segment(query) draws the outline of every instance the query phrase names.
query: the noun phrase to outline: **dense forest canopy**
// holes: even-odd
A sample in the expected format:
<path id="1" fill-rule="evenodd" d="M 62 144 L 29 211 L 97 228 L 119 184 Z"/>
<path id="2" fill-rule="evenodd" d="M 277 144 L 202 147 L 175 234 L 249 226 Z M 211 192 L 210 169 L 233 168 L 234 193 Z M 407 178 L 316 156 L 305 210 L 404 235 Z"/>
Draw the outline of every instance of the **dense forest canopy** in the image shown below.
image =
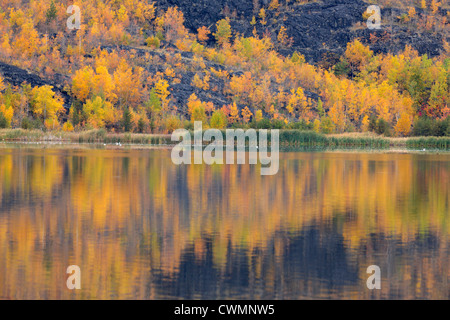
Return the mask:
<path id="1" fill-rule="evenodd" d="M 290 128 L 329 133 L 373 131 L 400 136 L 417 135 L 449 135 L 450 96 L 449 91 L 450 80 L 449 7 L 447 1 L 356 1 L 341 18 L 340 13 L 350 0 L 316 1 L 240 1 L 240 8 L 232 1 L 216 1 L 224 6 L 217 15 L 206 15 L 204 26 L 198 18 L 205 9 L 203 0 L 186 9 L 186 0 L 178 7 L 169 5 L 166 1 L 115 0 L 111 1 L 0 0 L 0 127 L 62 129 L 67 131 L 98 128 L 105 128 L 110 131 L 169 132 L 181 127 L 192 128 L 192 121 L 202 121 L 205 127 L 223 128 L 227 127 Z M 372 3 L 382 7 L 381 30 L 369 30 L 365 24 L 371 14 L 364 11 Z M 332 38 L 317 38 L 315 43 L 308 45 L 315 28 L 308 15 L 314 20 L 314 14 L 321 15 L 317 20 Z M 71 4 L 80 8 L 80 28 L 71 29 L 76 11 L 67 11 Z M 23 79 L 18 77 L 15 67 L 25 70 Z M 335 15 L 324 17 L 322 13 L 332 9 Z"/>

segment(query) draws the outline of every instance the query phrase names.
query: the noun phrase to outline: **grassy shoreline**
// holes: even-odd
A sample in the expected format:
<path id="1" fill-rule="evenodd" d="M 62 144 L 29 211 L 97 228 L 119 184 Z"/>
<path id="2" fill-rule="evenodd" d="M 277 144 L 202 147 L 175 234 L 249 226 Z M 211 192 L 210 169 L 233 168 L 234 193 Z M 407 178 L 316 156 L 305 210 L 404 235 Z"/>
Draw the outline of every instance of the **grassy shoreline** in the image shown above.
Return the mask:
<path id="1" fill-rule="evenodd" d="M 59 142 L 82 143 L 90 143 L 94 144 L 98 143 L 111 144 L 117 143 L 126 144 L 139 144 L 158 145 L 156 146 L 171 144 L 171 136 L 166 134 L 146 134 L 124 133 L 109 133 L 105 130 L 93 130 L 77 132 L 51 131 L 45 132 L 41 130 L 6 129 L 0 129 L 0 138 L 2 141 L 19 142 Z"/>
<path id="2" fill-rule="evenodd" d="M 372 133 L 352 133 L 325 135 L 307 131 L 287 130 L 280 130 L 280 147 L 299 147 L 340 148 L 373 149 L 381 149 L 402 148 L 411 150 L 418 149 L 427 149 L 450 150 L 450 137 L 426 137 L 394 138 L 379 136 Z M 125 133 L 110 133 L 103 129 L 78 132 L 74 132 L 52 131 L 46 132 L 39 130 L 7 129 L 0 129 L 0 141 L 17 142 L 60 142 L 102 144 L 130 144 L 156 146 L 168 146 L 176 144 L 178 142 L 171 142 L 171 134 L 147 134 Z M 268 138 L 270 142 L 270 133 Z"/>

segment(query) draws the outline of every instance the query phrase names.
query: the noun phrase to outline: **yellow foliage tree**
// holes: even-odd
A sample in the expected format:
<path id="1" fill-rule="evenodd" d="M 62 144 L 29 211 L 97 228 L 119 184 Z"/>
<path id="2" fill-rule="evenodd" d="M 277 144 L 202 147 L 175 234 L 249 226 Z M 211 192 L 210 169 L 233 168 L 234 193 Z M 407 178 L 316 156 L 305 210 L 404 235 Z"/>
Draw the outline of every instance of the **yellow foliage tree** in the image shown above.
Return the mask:
<path id="1" fill-rule="evenodd" d="M 115 88 L 115 85 L 112 77 L 105 66 L 98 66 L 96 69 L 96 73 L 94 77 L 92 87 L 93 85 L 93 96 L 101 96 L 105 99 L 111 101 L 113 104 L 117 100 L 117 96 L 114 92 Z"/>
<path id="2" fill-rule="evenodd" d="M 169 101 L 170 101 L 169 97 L 170 93 L 168 89 L 169 88 L 169 84 L 166 80 L 162 79 L 160 79 L 155 83 L 155 87 L 154 87 L 156 95 L 157 95 L 161 102 L 163 111 L 167 111 Z"/>
<path id="3" fill-rule="evenodd" d="M 114 112 L 112 104 L 110 102 L 106 101 L 99 96 L 92 100 L 87 100 L 83 107 L 84 112 L 88 117 L 86 122 L 95 128 L 103 128 L 105 125 L 105 121 L 114 122 L 115 117 L 114 116 Z"/>
<path id="4" fill-rule="evenodd" d="M 135 73 L 123 58 L 118 67 L 115 71 L 113 76 L 114 82 L 114 93 L 118 99 L 119 105 L 124 106 L 136 106 L 140 102 L 141 96 L 142 86 L 141 82 L 142 68 L 136 68 Z"/>
<path id="5" fill-rule="evenodd" d="M 257 110 L 255 113 L 255 120 L 257 121 L 261 121 L 263 119 L 263 115 L 262 110 Z"/>
<path id="6" fill-rule="evenodd" d="M 348 44 L 344 55 L 347 60 L 348 61 L 353 72 L 356 71 L 360 71 L 369 61 L 373 57 L 373 52 L 368 46 L 364 46 L 359 40 L 355 40 Z"/>
<path id="7" fill-rule="evenodd" d="M 239 121 L 239 111 L 237 106 L 236 103 L 233 103 L 233 104 L 229 106 L 229 112 L 227 116 L 228 120 L 228 123 L 232 124 L 238 121 Z"/>
<path id="8" fill-rule="evenodd" d="M 0 74 L 0 92 L 4 90 L 6 86 L 4 85 L 4 81 L 2 76 Z"/>
<path id="9" fill-rule="evenodd" d="M 32 20 L 28 20 L 22 25 L 20 33 L 13 43 L 13 47 L 19 55 L 23 55 L 29 58 L 33 56 L 37 51 L 40 45 L 39 35 L 34 26 Z"/>
<path id="10" fill-rule="evenodd" d="M 278 0 L 273 0 L 270 2 L 269 9 L 270 10 L 276 10 L 278 9 L 280 5 Z"/>
<path id="11" fill-rule="evenodd" d="M 278 43 L 282 46 L 288 46 L 289 44 L 289 39 L 287 34 L 286 27 L 285 26 L 281 26 L 277 38 Z"/>
<path id="12" fill-rule="evenodd" d="M 246 108 L 243 108 L 241 112 L 242 118 L 244 122 L 244 123 L 248 123 L 250 120 L 250 119 L 253 115 L 253 114 L 248 107 L 244 107 Z"/>
<path id="13" fill-rule="evenodd" d="M 421 7 L 424 11 L 427 7 L 427 5 L 426 0 L 421 0 L 420 4 L 421 2 Z"/>
<path id="14" fill-rule="evenodd" d="M 229 42 L 232 33 L 230 24 L 229 23 L 228 19 L 223 19 L 219 21 L 218 21 L 216 25 L 216 30 L 217 30 L 214 34 L 215 37 L 217 42 L 220 46 L 222 46 Z"/>
<path id="15" fill-rule="evenodd" d="M 430 7 L 433 15 L 434 15 L 438 12 L 439 8 L 440 7 L 442 3 L 437 1 L 438 0 L 432 0 L 431 3 Z"/>
<path id="16" fill-rule="evenodd" d="M 288 102 L 288 104 L 286 108 L 291 115 L 294 116 L 297 112 L 301 114 L 305 114 L 307 110 L 305 109 L 308 107 L 308 103 L 306 95 L 305 95 L 303 90 L 300 86 L 297 90 L 292 89 L 291 94 L 291 96 Z"/>
<path id="17" fill-rule="evenodd" d="M 412 123 L 411 118 L 407 113 L 403 113 L 400 117 L 395 128 L 396 133 L 402 136 L 407 136 L 410 134 Z"/>
<path id="18" fill-rule="evenodd" d="M 53 86 L 46 85 L 45 86 L 33 88 L 32 93 L 32 99 L 31 106 L 34 113 L 44 118 L 44 120 L 57 120 L 58 114 L 64 110 L 63 102 L 61 98 L 55 95 L 55 94 L 52 90 Z"/>
<path id="19" fill-rule="evenodd" d="M 190 115 L 191 119 L 192 122 L 197 121 L 202 121 L 203 125 L 207 125 L 207 119 L 205 106 L 206 104 L 199 100 L 197 96 L 193 93 L 188 100 L 188 111 Z"/>
<path id="20" fill-rule="evenodd" d="M 266 13 L 264 8 L 261 8 L 259 12 L 259 16 L 261 20 L 260 22 L 264 27 L 267 23 L 266 18 Z"/>
<path id="21" fill-rule="evenodd" d="M 14 113 L 14 109 L 10 106 L 8 109 L 3 103 L 0 107 L 0 112 L 6 120 L 6 125 L 7 127 L 11 127 L 12 117 L 13 119 Z"/>
<path id="22" fill-rule="evenodd" d="M 72 92 L 75 97 L 79 100 L 83 102 L 90 97 L 91 91 L 93 86 L 94 72 L 90 66 L 87 66 L 82 69 L 76 71 L 74 76 L 72 80 Z"/>
<path id="23" fill-rule="evenodd" d="M 416 14 L 416 10 L 415 7 L 409 7 L 408 14 L 409 18 L 412 19 L 414 18 Z"/>

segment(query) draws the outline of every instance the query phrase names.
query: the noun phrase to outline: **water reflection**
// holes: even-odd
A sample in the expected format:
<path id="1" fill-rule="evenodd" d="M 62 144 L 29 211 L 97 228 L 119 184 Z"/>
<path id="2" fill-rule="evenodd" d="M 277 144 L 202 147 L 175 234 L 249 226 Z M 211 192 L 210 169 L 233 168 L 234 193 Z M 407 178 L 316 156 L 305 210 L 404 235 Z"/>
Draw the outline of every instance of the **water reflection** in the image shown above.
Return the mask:
<path id="1" fill-rule="evenodd" d="M 280 157 L 280 170 L 276 176 L 261 176 L 258 167 L 245 165 L 204 165 L 176 166 L 172 164 L 169 150 L 109 150 L 66 148 L 37 149 L 21 147 L 3 147 L 0 152 L 0 299 L 84 299 L 241 298 L 264 299 L 337 298 L 429 298 L 450 299 L 449 278 L 449 198 L 450 155 L 359 153 L 283 153 Z M 66 288 L 66 267 L 73 264 L 80 265 L 82 273 L 82 290 L 72 292 Z M 366 288 L 366 268 L 374 263 L 382 269 L 382 290 L 372 292 Z"/>

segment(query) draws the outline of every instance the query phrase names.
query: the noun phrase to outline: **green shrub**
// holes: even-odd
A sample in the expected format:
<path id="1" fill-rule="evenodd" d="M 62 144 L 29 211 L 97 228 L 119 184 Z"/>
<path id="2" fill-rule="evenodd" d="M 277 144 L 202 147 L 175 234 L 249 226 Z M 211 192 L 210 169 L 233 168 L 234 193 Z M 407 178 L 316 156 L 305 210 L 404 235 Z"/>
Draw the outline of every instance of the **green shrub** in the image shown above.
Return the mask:
<path id="1" fill-rule="evenodd" d="M 382 135 L 389 136 L 391 135 L 390 126 L 388 122 L 383 119 L 378 119 L 376 127 L 376 133 Z"/>
<path id="2" fill-rule="evenodd" d="M 347 76 L 350 74 L 351 68 L 350 70 L 350 65 L 346 59 L 342 59 L 334 66 L 333 70 L 335 74 L 335 75 L 340 76 L 342 75 Z"/>
<path id="3" fill-rule="evenodd" d="M 32 129 L 32 121 L 27 117 L 26 117 L 22 120 L 21 127 L 21 128 L 26 130 L 28 129 Z"/>
<path id="4" fill-rule="evenodd" d="M 313 130 L 313 123 L 308 123 L 304 120 L 303 119 L 297 122 L 291 123 L 290 122 L 289 129 L 308 131 L 309 130 Z"/>
<path id="5" fill-rule="evenodd" d="M 2 112 L 0 112 L 0 128 L 8 128 L 9 125 L 7 120 Z"/>
<path id="6" fill-rule="evenodd" d="M 335 128 L 335 126 L 331 118 L 327 117 L 323 117 L 321 121 L 320 127 L 321 133 L 328 134 L 330 134 L 334 132 Z"/>
<path id="7" fill-rule="evenodd" d="M 278 129 L 280 130 L 284 128 L 285 126 L 285 125 L 284 121 L 277 119 L 273 119 L 275 120 L 272 120 L 271 124 L 271 128 L 274 129 Z"/>
<path id="8" fill-rule="evenodd" d="M 269 119 L 265 118 L 264 118 L 259 121 L 254 121 L 251 123 L 251 127 L 255 129 L 270 129 L 271 127 L 271 121 Z"/>
<path id="9" fill-rule="evenodd" d="M 193 122 L 189 121 L 190 120 L 185 120 L 183 124 L 184 129 L 191 131 L 195 130 L 194 129 L 194 125 Z"/>
<path id="10" fill-rule="evenodd" d="M 427 118 L 419 118 L 414 122 L 413 126 L 412 135 L 415 136 L 428 136 L 432 135 L 432 123 L 431 119 Z"/>
<path id="11" fill-rule="evenodd" d="M 435 136 L 439 137 L 444 136 L 448 136 L 449 129 L 450 125 L 450 117 L 444 120 L 439 120 L 422 117 L 416 120 L 413 125 L 412 136 L 424 136 L 422 137 L 430 136 Z"/>
<path id="12" fill-rule="evenodd" d="M 146 40 L 146 45 L 149 47 L 154 48 L 156 49 L 160 47 L 160 39 L 158 37 L 152 36 L 154 37 L 148 37 Z"/>
<path id="13" fill-rule="evenodd" d="M 377 127 L 377 117 L 375 115 L 371 115 L 369 119 L 369 123 L 368 127 L 369 131 L 374 132 L 376 131 Z"/>
<path id="14" fill-rule="evenodd" d="M 226 128 L 227 124 L 227 118 L 225 114 L 220 110 L 215 110 L 211 117 L 210 122 L 210 126 L 211 128 L 222 129 Z"/>
<path id="15" fill-rule="evenodd" d="M 145 130 L 146 125 L 144 120 L 141 116 L 141 118 L 139 118 L 137 125 L 137 129 L 139 133 L 143 133 Z"/>

